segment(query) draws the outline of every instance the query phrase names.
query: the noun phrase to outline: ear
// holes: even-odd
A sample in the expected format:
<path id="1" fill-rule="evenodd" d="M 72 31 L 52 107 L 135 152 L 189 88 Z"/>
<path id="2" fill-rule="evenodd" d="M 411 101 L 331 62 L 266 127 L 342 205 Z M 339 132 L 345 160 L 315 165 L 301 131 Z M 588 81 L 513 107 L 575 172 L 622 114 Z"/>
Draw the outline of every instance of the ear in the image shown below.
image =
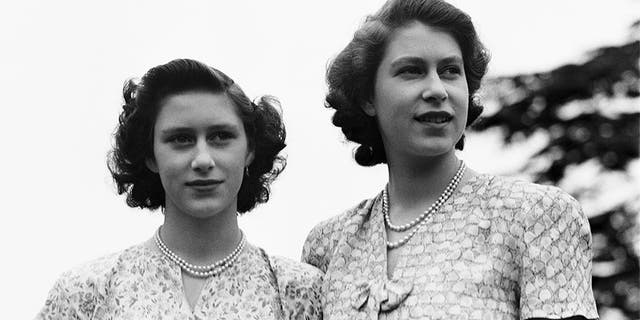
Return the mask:
<path id="1" fill-rule="evenodd" d="M 246 157 L 245 160 L 245 167 L 247 167 L 253 162 L 255 155 L 253 150 L 252 150 L 248 152 Z"/>
<path id="2" fill-rule="evenodd" d="M 376 115 L 375 107 L 374 106 L 372 102 L 368 101 L 366 101 L 361 107 L 362 109 L 365 113 L 366 114 L 372 117 Z"/>
<path id="3" fill-rule="evenodd" d="M 156 173 L 160 172 L 159 171 L 156 163 L 154 159 L 152 158 L 147 158 L 145 161 L 145 163 L 148 169 L 153 172 Z"/>

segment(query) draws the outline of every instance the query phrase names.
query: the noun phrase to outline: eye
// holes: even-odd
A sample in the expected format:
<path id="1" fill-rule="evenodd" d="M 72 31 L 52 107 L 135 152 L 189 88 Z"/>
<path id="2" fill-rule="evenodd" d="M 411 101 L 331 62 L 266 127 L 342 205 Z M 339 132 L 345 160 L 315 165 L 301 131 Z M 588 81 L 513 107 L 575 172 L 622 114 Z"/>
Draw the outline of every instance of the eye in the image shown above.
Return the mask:
<path id="1" fill-rule="evenodd" d="M 450 65 L 452 66 L 447 66 L 440 70 L 440 74 L 446 77 L 453 78 L 461 75 L 462 73 L 462 68 L 456 65 Z"/>
<path id="2" fill-rule="evenodd" d="M 410 66 L 405 66 L 398 69 L 397 74 L 403 76 L 414 77 L 423 74 L 424 72 L 422 68 L 418 66 L 412 65 L 408 65 Z"/>
<path id="3" fill-rule="evenodd" d="M 236 134 L 232 132 L 228 131 L 217 131 L 212 133 L 206 138 L 211 142 L 217 144 L 224 144 L 228 142 L 236 137 Z"/>
<path id="4" fill-rule="evenodd" d="M 167 142 L 168 142 L 179 145 L 186 145 L 193 142 L 193 138 L 188 135 L 184 134 L 177 134 L 167 138 Z"/>
<path id="5" fill-rule="evenodd" d="M 177 134 L 172 136 L 168 137 L 166 141 L 171 144 L 178 146 L 184 146 L 192 144 L 194 142 L 194 138 L 189 135 L 185 134 Z"/>

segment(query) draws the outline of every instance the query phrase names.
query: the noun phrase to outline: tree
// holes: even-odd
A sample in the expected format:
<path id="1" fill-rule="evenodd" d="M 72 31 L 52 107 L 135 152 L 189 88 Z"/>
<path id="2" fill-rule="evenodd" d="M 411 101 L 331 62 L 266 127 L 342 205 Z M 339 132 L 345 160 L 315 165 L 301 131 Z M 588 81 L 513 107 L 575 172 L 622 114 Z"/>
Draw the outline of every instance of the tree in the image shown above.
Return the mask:
<path id="1" fill-rule="evenodd" d="M 488 79 L 483 89 L 485 103 L 499 106 L 497 111 L 483 118 L 472 130 L 483 131 L 492 128 L 500 128 L 505 144 L 509 144 L 528 139 L 534 134 L 544 134 L 547 144 L 522 166 L 522 170 L 529 173 L 535 182 L 546 184 L 558 184 L 579 200 L 588 216 L 593 237 L 593 289 L 601 316 L 608 311 L 616 310 L 628 318 L 635 319 L 640 317 L 640 294 L 638 252 L 638 212 L 640 208 L 639 168 L 640 80 L 639 73 L 640 41 L 636 40 L 624 45 L 599 48 L 590 53 L 585 63 L 564 65 L 547 72 L 524 74 Z M 638 29 L 639 21 L 632 27 Z"/>

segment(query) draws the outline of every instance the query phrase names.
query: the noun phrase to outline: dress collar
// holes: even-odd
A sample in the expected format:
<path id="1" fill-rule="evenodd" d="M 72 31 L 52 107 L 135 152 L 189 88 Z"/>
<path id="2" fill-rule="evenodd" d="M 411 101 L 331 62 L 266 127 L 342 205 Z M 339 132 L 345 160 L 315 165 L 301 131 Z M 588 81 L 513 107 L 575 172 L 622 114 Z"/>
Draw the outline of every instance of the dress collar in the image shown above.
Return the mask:
<path id="1" fill-rule="evenodd" d="M 361 268 L 353 275 L 355 287 L 351 296 L 351 306 L 356 310 L 366 312 L 373 319 L 377 319 L 379 313 L 392 311 L 402 304 L 412 291 L 414 285 L 405 279 L 390 280 L 387 275 L 387 261 L 386 234 L 382 212 L 382 193 L 380 192 L 376 197 L 359 206 L 346 227 L 346 249 L 351 252 L 343 252 L 346 262 L 347 272 L 354 272 L 350 266 L 353 262 Z"/>

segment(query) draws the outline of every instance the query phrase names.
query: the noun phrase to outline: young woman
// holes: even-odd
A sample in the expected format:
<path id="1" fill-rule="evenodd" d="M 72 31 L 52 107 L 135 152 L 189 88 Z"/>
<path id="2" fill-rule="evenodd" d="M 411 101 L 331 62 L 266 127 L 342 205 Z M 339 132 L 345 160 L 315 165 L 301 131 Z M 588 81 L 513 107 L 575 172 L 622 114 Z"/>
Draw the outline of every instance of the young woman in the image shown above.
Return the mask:
<path id="1" fill-rule="evenodd" d="M 56 283 L 37 319 L 320 319 L 319 290 L 320 272 L 313 267 L 281 258 L 268 256 L 263 250 L 251 244 L 238 226 L 237 217 L 269 199 L 269 185 L 284 168 L 285 160 L 278 154 L 285 146 L 285 130 L 273 98 L 262 98 L 256 103 L 251 102 L 236 83 L 222 72 L 196 61 L 181 59 L 150 69 L 137 84 L 130 80 L 124 87 L 125 102 L 115 137 L 115 145 L 110 157 L 109 168 L 121 194 L 126 193 L 128 206 L 152 209 L 161 208 L 164 215 L 164 223 L 149 240 L 118 253 L 94 261 L 65 273 Z"/>
<path id="2" fill-rule="evenodd" d="M 438 0 L 390 0 L 379 11 L 364 22 L 351 41 L 330 65 L 327 76 L 329 88 L 325 104 L 336 111 L 332 121 L 350 140 L 360 144 L 354 158 L 363 167 L 386 162 L 390 181 L 379 194 L 340 215 L 321 223 L 311 231 L 303 250 L 303 260 L 325 271 L 323 286 L 325 319 L 460 319 L 597 318 L 591 286 L 591 240 L 588 223 L 577 202 L 559 189 L 478 173 L 468 167 L 456 156 L 455 149 L 463 149 L 465 128 L 483 111 L 474 96 L 486 71 L 488 56 L 477 36 L 469 16 L 446 2 Z"/>

